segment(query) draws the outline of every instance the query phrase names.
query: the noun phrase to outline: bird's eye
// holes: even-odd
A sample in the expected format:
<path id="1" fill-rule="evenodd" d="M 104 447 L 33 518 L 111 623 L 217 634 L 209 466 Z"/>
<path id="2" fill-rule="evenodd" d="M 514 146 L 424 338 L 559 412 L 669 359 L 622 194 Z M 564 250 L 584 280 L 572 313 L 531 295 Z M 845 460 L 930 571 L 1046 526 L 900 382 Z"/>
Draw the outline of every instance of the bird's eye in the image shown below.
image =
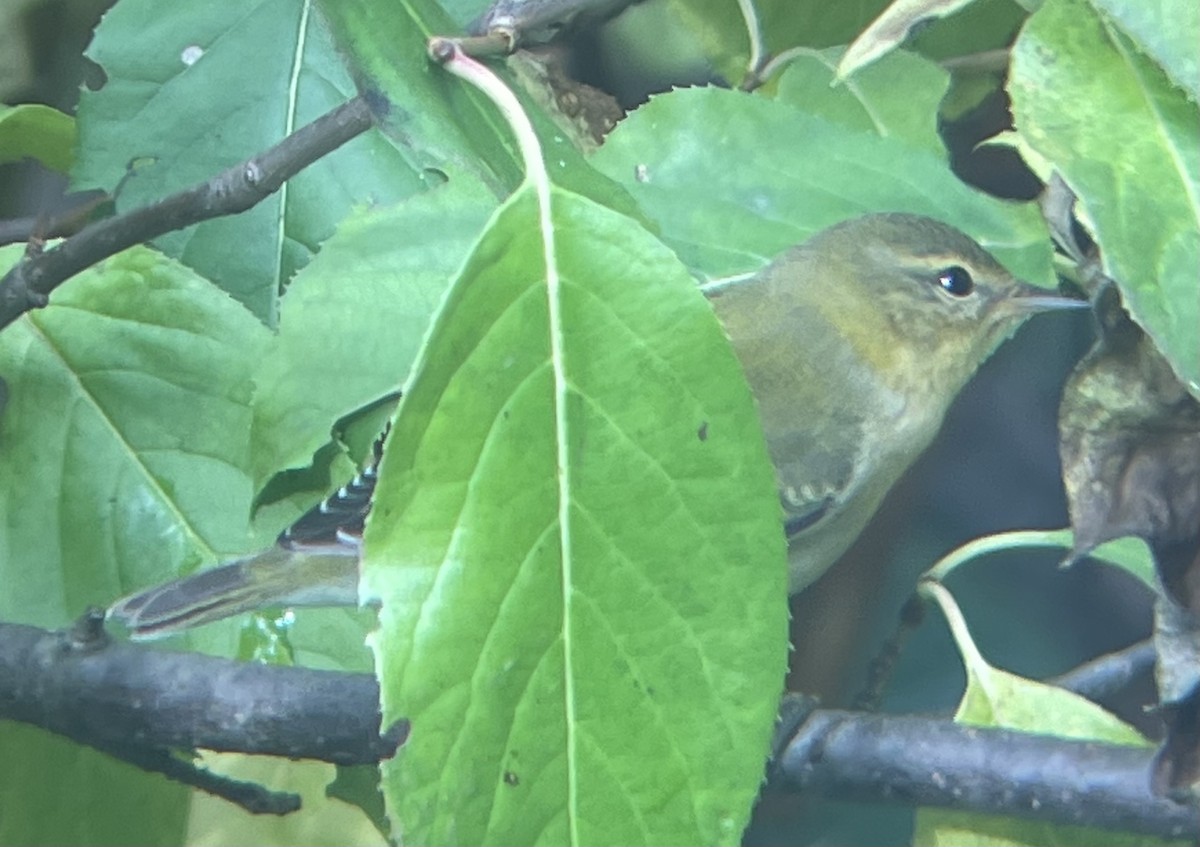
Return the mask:
<path id="1" fill-rule="evenodd" d="M 939 271 L 937 275 L 937 283 L 945 292 L 955 297 L 965 297 L 973 292 L 975 284 L 970 272 L 960 266 L 950 266 Z"/>

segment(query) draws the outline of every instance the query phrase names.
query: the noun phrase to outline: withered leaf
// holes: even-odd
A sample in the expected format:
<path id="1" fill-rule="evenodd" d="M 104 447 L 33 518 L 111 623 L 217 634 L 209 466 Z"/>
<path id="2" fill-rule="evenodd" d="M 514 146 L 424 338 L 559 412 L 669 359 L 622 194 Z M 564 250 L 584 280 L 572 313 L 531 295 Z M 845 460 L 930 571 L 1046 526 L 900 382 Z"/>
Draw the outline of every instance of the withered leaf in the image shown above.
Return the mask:
<path id="1" fill-rule="evenodd" d="M 1152 342 L 1122 309 L 1115 286 L 1108 286 L 1096 298 L 1102 337 L 1068 380 L 1059 414 L 1060 449 L 1074 537 L 1071 559 L 1079 558 L 1105 541 L 1130 535 L 1142 538 L 1152 550 L 1162 591 L 1156 606 L 1155 642 L 1158 653 L 1158 685 L 1168 736 L 1155 761 L 1154 784 L 1157 791 L 1181 798 L 1200 790 L 1200 708 L 1196 707 L 1200 689 L 1200 403 L 1175 376 Z"/>

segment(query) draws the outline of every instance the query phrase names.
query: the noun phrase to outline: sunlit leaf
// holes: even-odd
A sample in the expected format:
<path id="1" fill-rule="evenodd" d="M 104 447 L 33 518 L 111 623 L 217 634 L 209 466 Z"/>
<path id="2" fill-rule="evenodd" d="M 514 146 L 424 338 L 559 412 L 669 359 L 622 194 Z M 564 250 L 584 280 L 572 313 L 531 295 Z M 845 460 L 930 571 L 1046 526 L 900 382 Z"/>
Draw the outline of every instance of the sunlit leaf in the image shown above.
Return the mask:
<path id="1" fill-rule="evenodd" d="M 712 311 L 675 258 L 633 222 L 569 193 L 554 190 L 552 215 L 542 219 L 531 191 L 523 190 L 493 219 L 440 314 L 394 422 L 366 537 L 365 591 L 383 600 L 375 646 L 386 720 L 401 714 L 412 720 L 411 740 L 383 770 L 390 816 L 407 840 L 423 843 L 738 843 L 757 789 L 784 666 L 785 568 L 775 487 L 748 390 Z M 553 236 L 554 251 L 544 252 L 543 231 Z"/>

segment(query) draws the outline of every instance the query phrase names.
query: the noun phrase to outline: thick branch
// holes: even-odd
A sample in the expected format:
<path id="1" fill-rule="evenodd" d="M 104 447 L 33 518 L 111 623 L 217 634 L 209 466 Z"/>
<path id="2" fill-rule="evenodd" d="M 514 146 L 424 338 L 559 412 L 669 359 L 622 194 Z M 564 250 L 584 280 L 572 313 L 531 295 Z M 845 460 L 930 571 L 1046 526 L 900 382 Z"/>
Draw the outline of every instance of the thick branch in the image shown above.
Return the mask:
<path id="1" fill-rule="evenodd" d="M 395 727 L 381 739 L 377 686 L 373 676 L 241 663 L 189 653 L 171 653 L 107 639 L 103 632 L 50 632 L 25 626 L 0 624 L 0 716 L 36 725 L 106 751 L 133 743 L 148 748 L 203 748 L 319 759 L 341 763 L 373 762 L 393 754 L 406 727 Z M 956 725 L 945 719 L 816 710 L 785 749 L 778 769 L 788 783 L 834 797 L 995 813 L 1061 823 L 1075 823 L 1170 837 L 1200 837 L 1200 812 L 1151 795 L 1148 780 L 1152 751 Z"/>
<path id="2" fill-rule="evenodd" d="M 200 748 L 323 760 L 339 764 L 374 763 L 393 754 L 407 728 L 397 725 L 381 738 L 377 683 L 372 676 L 238 662 L 191 653 L 166 652 L 108 640 L 102 631 L 92 640 L 20 625 L 0 624 L 0 717 L 29 723 L 106 751 L 130 745 L 154 748 Z"/>
<path id="3" fill-rule="evenodd" d="M 1200 837 L 1200 811 L 1150 794 L 1150 750 L 959 725 L 943 719 L 821 710 L 814 712 L 784 751 L 780 770 L 795 786 L 844 800 L 899 803 L 1012 816 L 1061 824 L 1074 824 L 1174 838 Z"/>
<path id="4" fill-rule="evenodd" d="M 243 212 L 279 189 L 283 183 L 308 165 L 372 126 L 371 111 L 360 95 L 295 132 L 270 149 L 224 171 L 213 178 L 154 203 L 93 224 L 44 253 L 28 256 L 0 280 L 0 331 L 30 309 L 46 306 L 50 292 L 70 277 L 101 260 L 134 245 L 211 218 Z"/>

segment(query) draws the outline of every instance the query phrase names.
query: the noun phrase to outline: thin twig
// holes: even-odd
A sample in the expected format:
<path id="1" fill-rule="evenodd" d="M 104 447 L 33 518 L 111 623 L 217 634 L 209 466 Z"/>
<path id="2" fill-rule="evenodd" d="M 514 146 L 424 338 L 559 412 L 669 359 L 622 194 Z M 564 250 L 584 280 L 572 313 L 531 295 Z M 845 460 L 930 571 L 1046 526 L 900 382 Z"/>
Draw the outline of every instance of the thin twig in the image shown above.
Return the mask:
<path id="1" fill-rule="evenodd" d="M 318 118 L 269 149 L 201 183 L 146 206 L 94 223 L 50 250 L 23 259 L 0 280 L 0 331 L 30 309 L 46 306 L 50 292 L 77 273 L 122 250 L 164 234 L 212 218 L 240 213 L 250 208 L 279 189 L 287 179 L 352 138 L 366 131 L 372 124 L 371 109 L 361 95 Z"/>
<path id="2" fill-rule="evenodd" d="M 962 72 L 987 73 L 999 73 L 1007 70 L 1010 60 L 1010 52 L 1009 48 L 1003 48 L 951 57 L 941 60 L 940 64 L 947 70 Z"/>
<path id="3" fill-rule="evenodd" d="M 1149 640 L 1145 640 L 1124 649 L 1100 656 L 1057 677 L 1047 680 L 1048 684 L 1071 691 L 1093 701 L 1101 701 L 1127 688 L 1137 679 L 1152 674 L 1156 656 L 1155 645 Z"/>
<path id="4" fill-rule="evenodd" d="M 98 750 L 147 772 L 158 773 L 172 780 L 228 801 L 254 814 L 284 815 L 299 810 L 302 798 L 296 793 L 272 791 L 256 783 L 231 778 L 197 766 L 178 757 L 168 750 L 128 745 L 94 745 Z"/>
<path id="5" fill-rule="evenodd" d="M 867 671 L 867 682 L 862 691 L 856 695 L 852 703 L 852 708 L 857 711 L 877 711 L 880 707 L 887 687 L 891 680 L 904 648 L 911 636 L 922 623 L 925 616 L 925 605 L 920 595 L 914 593 L 905 603 L 901 610 L 897 626 L 869 663 Z"/>

